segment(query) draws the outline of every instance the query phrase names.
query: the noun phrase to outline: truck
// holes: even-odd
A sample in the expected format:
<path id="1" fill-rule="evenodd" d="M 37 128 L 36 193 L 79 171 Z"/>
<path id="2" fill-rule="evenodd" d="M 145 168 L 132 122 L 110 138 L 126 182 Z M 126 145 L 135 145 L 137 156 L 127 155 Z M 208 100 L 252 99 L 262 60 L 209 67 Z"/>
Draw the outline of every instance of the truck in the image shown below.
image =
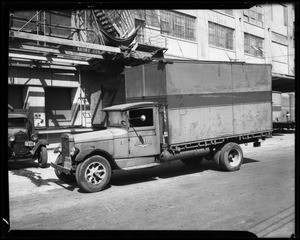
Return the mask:
<path id="1" fill-rule="evenodd" d="M 280 131 L 284 129 L 295 129 L 296 124 L 295 119 L 295 94 L 291 92 L 292 93 L 285 93 L 277 91 L 273 91 L 272 94 L 272 99 L 273 121 L 273 129 L 279 130 Z"/>
<path id="2" fill-rule="evenodd" d="M 51 164 L 57 177 L 64 182 L 76 181 L 81 189 L 86 192 L 97 192 L 106 188 L 110 181 L 112 172 L 118 170 L 129 170 L 153 167 L 179 160 L 183 161 L 183 166 L 197 167 L 203 159 L 215 161 L 221 171 L 234 171 L 239 170 L 243 162 L 243 152 L 240 144 L 253 143 L 253 147 L 259 147 L 266 138 L 271 137 L 272 131 L 272 105 L 271 64 L 250 64 L 242 62 L 222 62 L 163 59 L 163 60 L 132 67 L 124 70 L 126 103 L 107 107 L 103 109 L 106 116 L 106 129 L 80 134 L 72 135 L 64 132 L 61 137 L 61 143 L 54 151 L 59 154 L 55 162 Z"/>
<path id="3" fill-rule="evenodd" d="M 27 161 L 31 161 L 38 160 L 39 167 L 43 168 L 47 168 L 47 162 L 48 158 L 47 147 L 48 143 L 47 140 L 39 138 L 39 136 L 34 127 L 34 119 L 32 111 L 25 109 L 15 109 L 10 105 L 8 105 L 8 162 L 11 163 Z"/>

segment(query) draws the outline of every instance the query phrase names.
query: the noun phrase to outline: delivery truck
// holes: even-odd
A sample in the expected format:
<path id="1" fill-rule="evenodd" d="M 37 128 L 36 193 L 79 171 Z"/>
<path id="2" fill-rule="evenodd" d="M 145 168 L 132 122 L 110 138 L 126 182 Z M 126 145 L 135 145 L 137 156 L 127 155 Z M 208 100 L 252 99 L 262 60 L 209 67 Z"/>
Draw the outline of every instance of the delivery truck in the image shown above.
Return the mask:
<path id="1" fill-rule="evenodd" d="M 292 93 L 284 93 L 277 91 L 273 91 L 272 94 L 272 99 L 273 121 L 273 129 L 281 130 L 286 129 L 295 129 L 296 122 L 295 121 L 295 94 L 291 92 Z"/>
<path id="2" fill-rule="evenodd" d="M 189 61 L 165 59 L 163 61 L 153 62 L 125 69 L 125 83 L 126 103 L 105 108 L 107 124 L 106 129 L 92 132 L 74 135 L 67 133 L 61 135 L 61 145 L 54 151 L 60 154 L 52 165 L 58 178 L 64 182 L 76 181 L 82 190 L 88 192 L 95 192 L 103 190 L 108 184 L 113 170 L 128 170 L 152 167 L 178 160 L 192 167 L 198 166 L 204 158 L 215 161 L 221 170 L 228 171 L 234 171 L 239 170 L 243 162 L 243 154 L 240 144 L 253 143 L 253 147 L 259 147 L 262 141 L 271 136 L 272 132 L 272 101 L 271 78 L 271 64 L 250 64 L 233 62 Z"/>

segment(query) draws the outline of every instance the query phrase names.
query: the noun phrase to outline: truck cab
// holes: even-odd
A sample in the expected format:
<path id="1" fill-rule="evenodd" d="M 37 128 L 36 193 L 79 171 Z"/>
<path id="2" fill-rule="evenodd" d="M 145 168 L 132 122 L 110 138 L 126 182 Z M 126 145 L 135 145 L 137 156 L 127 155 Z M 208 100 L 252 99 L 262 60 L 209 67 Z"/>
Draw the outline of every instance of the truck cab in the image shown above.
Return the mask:
<path id="1" fill-rule="evenodd" d="M 141 168 L 152 167 L 159 164 L 159 156 L 161 152 L 161 131 L 158 104 L 153 102 L 140 102 L 136 103 L 130 103 L 117 105 L 105 108 L 107 128 L 104 130 L 94 131 L 90 133 L 84 133 L 75 135 L 67 134 L 63 134 L 61 138 L 61 145 L 54 151 L 60 153 L 55 162 L 50 165 L 55 168 L 55 172 L 58 178 L 66 182 L 76 180 L 80 187 L 89 192 L 100 191 L 106 186 L 110 178 L 112 170 L 119 169 L 127 170 Z"/>

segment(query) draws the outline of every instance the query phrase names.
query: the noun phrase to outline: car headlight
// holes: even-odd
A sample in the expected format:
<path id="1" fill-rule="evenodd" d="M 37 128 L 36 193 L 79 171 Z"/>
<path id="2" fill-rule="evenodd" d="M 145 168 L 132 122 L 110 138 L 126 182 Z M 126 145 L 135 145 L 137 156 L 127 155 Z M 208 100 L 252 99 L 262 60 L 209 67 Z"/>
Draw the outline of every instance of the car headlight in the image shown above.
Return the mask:
<path id="1" fill-rule="evenodd" d="M 34 132 L 31 136 L 31 138 L 34 142 L 35 141 L 38 139 L 38 135 L 35 133 Z"/>
<path id="2" fill-rule="evenodd" d="M 61 151 L 61 144 L 59 144 L 58 147 L 57 146 L 54 150 L 54 153 L 60 153 Z"/>
<path id="3" fill-rule="evenodd" d="M 13 135 L 9 135 L 8 138 L 9 141 L 12 142 L 15 140 L 15 136 Z"/>
<path id="4" fill-rule="evenodd" d="M 70 155 L 73 156 L 74 156 L 76 148 L 75 150 L 75 147 L 72 147 L 70 150 Z"/>

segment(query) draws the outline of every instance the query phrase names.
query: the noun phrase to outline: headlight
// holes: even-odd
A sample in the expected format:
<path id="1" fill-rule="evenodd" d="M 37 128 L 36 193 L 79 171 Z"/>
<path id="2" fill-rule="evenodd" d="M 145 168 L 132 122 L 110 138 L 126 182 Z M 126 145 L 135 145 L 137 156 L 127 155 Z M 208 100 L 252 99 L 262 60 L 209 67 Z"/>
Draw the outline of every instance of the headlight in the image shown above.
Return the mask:
<path id="1" fill-rule="evenodd" d="M 34 132 L 31 136 L 31 138 L 34 142 L 35 141 L 38 139 L 38 135 L 35 133 Z"/>
<path id="2" fill-rule="evenodd" d="M 54 153 L 60 153 L 61 151 L 61 144 L 59 144 L 59 146 L 54 149 Z"/>
<path id="3" fill-rule="evenodd" d="M 76 148 L 75 150 L 75 147 L 72 147 L 70 150 L 70 155 L 73 156 L 74 156 Z"/>
<path id="4" fill-rule="evenodd" d="M 13 135 L 9 135 L 8 138 L 9 141 L 12 142 L 15 140 L 15 136 Z"/>

